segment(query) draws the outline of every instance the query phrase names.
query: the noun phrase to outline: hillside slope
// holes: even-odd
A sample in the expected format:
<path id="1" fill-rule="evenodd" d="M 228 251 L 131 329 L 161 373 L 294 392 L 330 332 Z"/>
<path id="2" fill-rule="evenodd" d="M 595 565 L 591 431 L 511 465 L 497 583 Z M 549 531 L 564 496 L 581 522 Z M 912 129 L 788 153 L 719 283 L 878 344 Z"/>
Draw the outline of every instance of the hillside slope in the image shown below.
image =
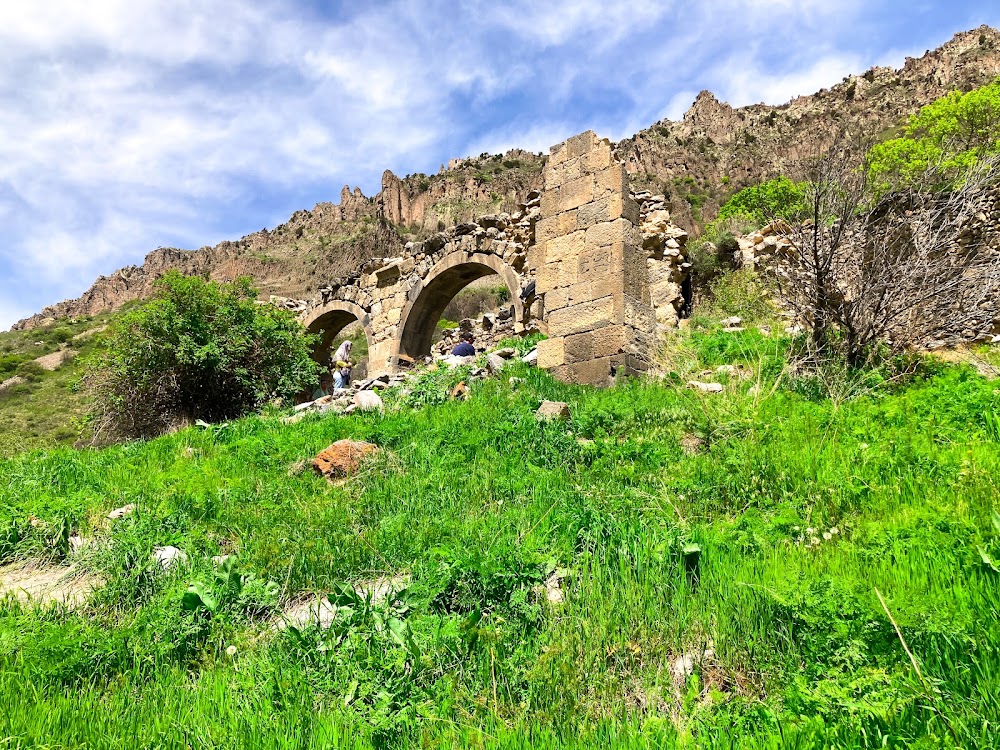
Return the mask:
<path id="1" fill-rule="evenodd" d="M 617 150 L 638 186 L 666 194 L 675 221 L 696 234 L 715 214 L 720 204 L 735 190 L 760 181 L 802 155 L 813 153 L 823 138 L 844 123 L 858 123 L 874 134 L 889 133 L 918 109 L 952 90 L 969 90 L 1000 77 L 1000 32 L 987 26 L 959 34 L 939 48 L 918 59 L 908 59 L 902 69 L 876 68 L 816 93 L 779 106 L 755 105 L 735 109 L 703 91 L 680 122 L 664 120 L 618 144 Z M 394 256 L 405 241 L 482 214 L 512 209 L 531 189 L 539 187 L 544 156 L 515 149 L 505 154 L 459 160 L 434 175 L 415 174 L 402 179 L 386 171 L 380 193 L 370 198 L 344 187 L 339 204 L 320 203 L 312 211 L 299 211 L 284 225 L 194 252 L 161 248 L 150 253 L 142 266 L 131 266 L 99 279 L 82 297 L 56 304 L 14 325 L 25 330 L 62 318 L 97 314 L 148 294 L 152 281 L 169 268 L 228 281 L 242 274 L 252 276 L 263 294 L 306 298 L 331 278 L 347 275 L 368 258 Z"/>
<path id="2" fill-rule="evenodd" d="M 14 738 L 12 747 L 435 748 L 980 748 L 994 747 L 1000 711 L 999 561 L 1000 557 L 1000 438 L 996 387 L 966 368 L 936 367 L 907 382 L 869 380 L 850 398 L 828 396 L 837 379 L 795 374 L 788 365 L 789 343 L 751 330 L 729 333 L 714 329 L 673 342 L 677 382 L 638 381 L 605 391 L 562 385 L 540 370 L 514 364 L 497 379 L 472 383 L 468 401 L 447 400 L 451 387 L 469 371 L 431 372 L 404 393 L 385 393 L 386 413 L 308 415 L 292 425 L 272 414 L 98 451 L 59 450 L 0 462 L 0 590 L 28 576 L 75 582 L 71 607 L 34 607 L 19 592 L 0 600 L 0 737 Z M 308 468 L 317 452 L 343 437 L 369 441 L 382 450 L 353 476 L 331 483 Z M 534 415 L 542 398 L 569 402 L 568 421 L 539 422 Z M 705 395 L 683 381 L 698 372 L 722 383 L 722 393 Z M 169 545 L 180 562 L 166 569 L 151 556 Z M 322 622 L 307 612 L 317 593 L 326 601 Z M 921 667 L 916 678 L 907 647 Z"/>

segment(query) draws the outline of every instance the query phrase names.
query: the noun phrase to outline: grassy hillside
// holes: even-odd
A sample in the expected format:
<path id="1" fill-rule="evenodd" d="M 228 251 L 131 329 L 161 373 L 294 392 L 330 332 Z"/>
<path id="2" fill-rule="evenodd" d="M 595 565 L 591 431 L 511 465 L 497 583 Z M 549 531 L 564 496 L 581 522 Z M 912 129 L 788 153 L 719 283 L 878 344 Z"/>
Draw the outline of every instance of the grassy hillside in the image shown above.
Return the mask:
<path id="1" fill-rule="evenodd" d="M 291 426 L 270 415 L 100 451 L 51 450 L 0 460 L 0 559 L 64 559 L 106 580 L 84 609 L 34 609 L 9 599 L 0 606 L 0 732 L 8 747 L 563 747 L 995 747 L 1000 706 L 1000 576 L 986 561 L 1000 559 L 1000 531 L 990 520 L 1000 508 L 1000 392 L 970 368 L 939 364 L 904 382 L 789 375 L 786 344 L 751 331 L 735 334 L 708 329 L 674 343 L 675 382 L 631 384 L 603 391 L 564 386 L 540 371 L 517 367 L 474 387 L 469 402 L 440 401 L 456 375 L 429 375 L 408 395 L 387 393 L 385 415 L 315 416 Z M 331 442 L 346 436 L 376 442 L 384 451 L 355 477 L 333 485 L 313 474 L 306 462 Z M 329 594 L 341 605 L 333 628 L 273 629 L 271 619 L 307 592 Z M 384 602 L 358 602 L 343 585 L 409 574 L 407 592 Z M 189 563 L 164 574 L 149 557 L 154 546 L 171 544 L 187 552 Z M 216 582 L 212 555 L 237 553 L 244 586 Z M 538 423 L 533 412 L 543 397 L 570 402 L 571 422 Z M 701 395 L 683 383 L 704 369 L 726 386 L 722 395 Z M 185 608 L 185 590 L 198 583 L 217 606 Z M 96 540 L 79 552 L 69 552 L 70 532 Z M 114 523 L 103 516 L 129 502 L 137 511 Z M 747 377 L 715 370 L 726 364 L 743 365 Z"/>
<path id="2" fill-rule="evenodd" d="M 23 381 L 6 388 L 0 388 L 0 458 L 15 455 L 26 450 L 72 444 L 87 434 L 85 422 L 86 402 L 75 386 L 83 371 L 82 363 L 100 342 L 101 332 L 118 312 L 72 319 L 63 319 L 49 325 L 28 331 L 0 332 L 0 384 L 16 376 Z M 51 372 L 34 363 L 38 358 L 51 355 L 61 350 L 73 351 L 74 355 Z"/>

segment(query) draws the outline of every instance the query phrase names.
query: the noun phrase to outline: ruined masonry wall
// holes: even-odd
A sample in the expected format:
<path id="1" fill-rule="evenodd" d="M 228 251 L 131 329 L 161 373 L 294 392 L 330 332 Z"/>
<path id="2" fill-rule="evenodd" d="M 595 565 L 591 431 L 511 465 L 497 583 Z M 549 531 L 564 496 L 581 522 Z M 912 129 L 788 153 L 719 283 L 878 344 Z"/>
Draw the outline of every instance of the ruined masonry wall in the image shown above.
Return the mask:
<path id="1" fill-rule="evenodd" d="M 544 296 L 544 313 L 549 338 L 540 344 L 538 363 L 563 381 L 605 386 L 619 376 L 645 372 L 649 367 L 655 343 L 657 324 L 651 301 L 647 257 L 639 227 L 639 206 L 629 193 L 625 166 L 612 158 L 611 144 L 588 131 L 552 148 L 545 170 L 545 186 L 541 201 L 542 217 L 536 227 L 536 245 L 528 251 L 528 266 L 536 266 L 536 293 Z"/>

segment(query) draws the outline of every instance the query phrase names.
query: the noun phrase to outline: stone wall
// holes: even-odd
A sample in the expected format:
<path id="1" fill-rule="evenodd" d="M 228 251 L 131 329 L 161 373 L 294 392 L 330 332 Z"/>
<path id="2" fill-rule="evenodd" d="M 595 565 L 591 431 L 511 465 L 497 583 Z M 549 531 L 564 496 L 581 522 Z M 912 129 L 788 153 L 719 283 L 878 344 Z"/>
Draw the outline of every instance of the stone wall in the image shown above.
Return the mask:
<path id="1" fill-rule="evenodd" d="M 639 230 L 640 208 L 630 195 L 624 165 L 613 159 L 611 143 L 588 131 L 552 148 L 545 168 L 540 220 L 536 228 L 536 246 L 529 251 L 528 265 L 536 267 L 536 294 L 542 295 L 548 339 L 540 344 L 538 364 L 566 382 L 607 385 L 620 376 L 647 371 L 655 344 L 656 318 L 651 302 L 647 257 Z"/>
<path id="2" fill-rule="evenodd" d="M 681 285 L 689 267 L 685 252 L 686 232 L 672 223 L 662 195 L 631 194 L 624 165 L 613 157 L 611 144 L 589 131 L 552 148 L 543 176 L 544 191 L 532 191 L 513 213 L 490 214 L 405 245 L 399 257 L 370 259 L 351 275 L 326 284 L 300 315 L 310 331 L 323 333 L 316 355 L 321 361 L 338 332 L 355 320 L 361 321 L 368 337 L 370 371 L 376 373 L 403 368 L 430 355 L 433 333 L 446 306 L 460 290 L 476 279 L 496 273 L 511 292 L 511 305 L 480 331 L 480 344 L 540 329 L 550 337 L 539 347 L 539 364 L 567 382 L 605 385 L 622 376 L 647 371 L 661 329 L 675 326 L 684 301 Z"/>

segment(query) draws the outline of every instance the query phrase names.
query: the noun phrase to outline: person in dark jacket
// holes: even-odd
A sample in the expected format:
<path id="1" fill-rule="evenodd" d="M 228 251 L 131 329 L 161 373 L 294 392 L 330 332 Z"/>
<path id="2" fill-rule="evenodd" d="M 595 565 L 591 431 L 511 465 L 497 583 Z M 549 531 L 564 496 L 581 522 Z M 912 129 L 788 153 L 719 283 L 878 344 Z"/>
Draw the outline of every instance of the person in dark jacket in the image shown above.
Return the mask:
<path id="1" fill-rule="evenodd" d="M 473 344 L 474 338 L 471 331 L 466 331 L 461 335 L 462 341 L 452 350 L 452 355 L 461 357 L 476 356 L 476 350 Z"/>

